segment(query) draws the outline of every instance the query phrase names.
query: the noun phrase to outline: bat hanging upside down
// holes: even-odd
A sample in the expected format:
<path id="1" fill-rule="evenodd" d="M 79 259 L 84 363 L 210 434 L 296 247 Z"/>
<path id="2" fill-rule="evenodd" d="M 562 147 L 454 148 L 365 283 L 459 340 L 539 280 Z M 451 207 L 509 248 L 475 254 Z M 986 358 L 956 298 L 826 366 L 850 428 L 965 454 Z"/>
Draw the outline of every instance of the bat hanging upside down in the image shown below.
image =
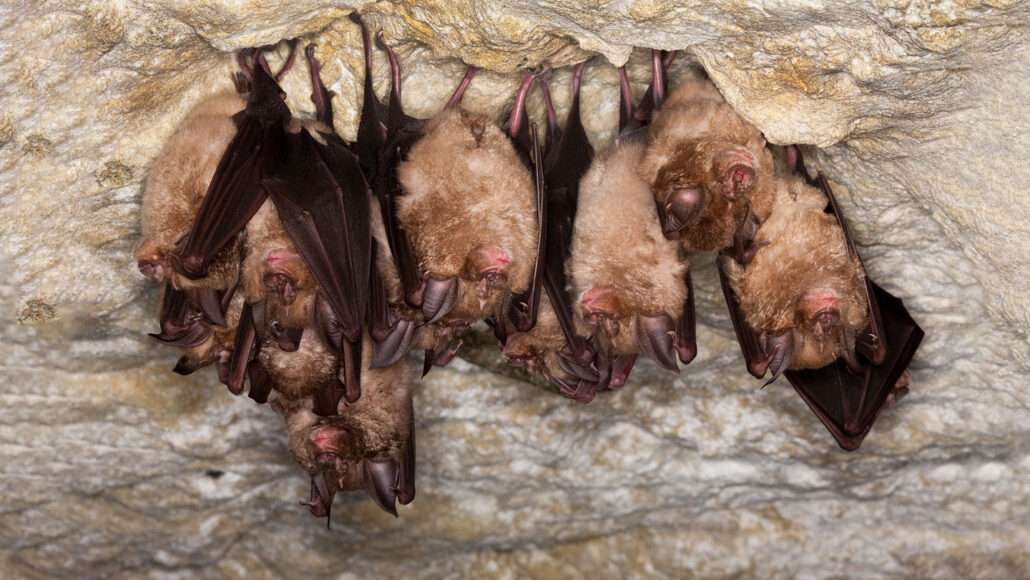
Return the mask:
<path id="1" fill-rule="evenodd" d="M 312 45 L 306 48 L 315 114 L 310 120 L 293 116 L 278 83 L 295 61 L 297 41 L 291 41 L 281 70 L 273 74 L 265 58 L 272 46 L 240 51 L 235 95 L 216 95 L 195 106 L 154 164 L 144 193 L 141 238 L 134 251 L 139 270 L 162 285 L 157 340 L 183 349 L 174 371 L 185 375 L 211 363 L 231 392 L 269 403 L 285 418 L 290 450 L 311 478 L 310 512 L 328 517 L 336 492 L 362 489 L 389 514 L 414 498 L 413 376 L 405 354 L 424 348 L 423 372 L 448 363 L 461 347 L 460 333 L 480 319 L 490 322 L 508 362 L 544 376 L 565 395 L 586 403 L 600 390 L 624 385 L 641 351 L 671 371 L 696 355 L 693 291 L 686 251 L 719 252 L 723 288 L 750 372 L 758 376 L 784 374 L 845 449 L 858 447 L 887 398 L 894 397 L 922 334 L 899 300 L 869 281 L 825 177 L 811 180 L 796 147 L 787 150 L 794 176 L 777 175 L 762 133 L 738 116 L 708 80 L 685 80 L 665 99 L 672 52 L 652 51 L 652 83 L 636 107 L 623 68 L 619 135 L 614 146 L 596 156 L 579 116 L 583 62 L 574 70 L 572 106 L 562 127 L 549 97 L 549 69 L 524 74 L 506 132 L 488 117 L 459 106 L 476 69 L 470 67 L 444 109 L 427 121 L 408 117 L 401 106 L 401 72 L 397 56 L 379 33 L 376 39 L 389 58 L 392 80 L 389 103 L 378 103 L 373 88 L 370 34 L 357 12 L 351 18 L 361 27 L 365 56 L 364 95 L 356 142 L 346 143 L 333 129 L 332 93 L 323 85 Z M 545 144 L 524 111 L 527 94 L 535 82 L 542 91 L 547 119 Z"/>

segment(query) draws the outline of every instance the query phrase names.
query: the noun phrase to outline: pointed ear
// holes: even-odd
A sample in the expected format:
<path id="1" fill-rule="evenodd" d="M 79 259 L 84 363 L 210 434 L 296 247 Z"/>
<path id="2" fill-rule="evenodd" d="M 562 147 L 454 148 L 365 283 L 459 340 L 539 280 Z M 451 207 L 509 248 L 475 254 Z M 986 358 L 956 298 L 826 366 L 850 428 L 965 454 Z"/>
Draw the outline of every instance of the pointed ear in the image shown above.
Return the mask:
<path id="1" fill-rule="evenodd" d="M 395 517 L 398 515 L 395 506 L 397 490 L 398 466 L 393 460 L 375 460 L 365 459 L 363 463 L 363 483 L 366 491 L 378 506 Z"/>

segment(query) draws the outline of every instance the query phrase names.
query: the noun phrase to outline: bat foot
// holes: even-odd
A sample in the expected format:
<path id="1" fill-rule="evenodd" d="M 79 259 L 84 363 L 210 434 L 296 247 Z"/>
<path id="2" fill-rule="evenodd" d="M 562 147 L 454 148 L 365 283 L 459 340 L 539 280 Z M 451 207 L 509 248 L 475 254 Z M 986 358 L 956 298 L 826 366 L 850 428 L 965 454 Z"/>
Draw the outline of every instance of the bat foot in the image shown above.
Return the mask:
<path id="1" fill-rule="evenodd" d="M 406 319 L 399 319 L 382 340 L 375 341 L 373 345 L 373 354 L 371 368 L 382 368 L 390 365 L 399 360 L 417 344 L 421 333 L 420 327 L 414 321 Z"/>

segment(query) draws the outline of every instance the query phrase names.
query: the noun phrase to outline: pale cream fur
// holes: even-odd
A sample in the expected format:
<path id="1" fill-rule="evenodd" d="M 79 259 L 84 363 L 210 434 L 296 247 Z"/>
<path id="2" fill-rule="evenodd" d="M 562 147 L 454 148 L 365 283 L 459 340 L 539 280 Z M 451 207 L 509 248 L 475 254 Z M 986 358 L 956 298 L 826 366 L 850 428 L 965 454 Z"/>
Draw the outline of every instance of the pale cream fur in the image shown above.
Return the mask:
<path id="1" fill-rule="evenodd" d="M 167 263 L 167 255 L 190 230 L 221 157 L 238 131 L 231 117 L 245 108 L 245 101 L 233 94 L 220 94 L 203 101 L 192 110 L 177 132 L 167 143 L 151 168 L 144 193 L 141 210 L 142 236 L 135 248 L 135 259 Z M 213 263 L 207 280 L 192 281 L 175 274 L 174 281 L 178 287 L 202 286 L 226 289 L 234 283 L 238 268 L 236 244 L 231 244 Z"/>
<path id="2" fill-rule="evenodd" d="M 677 87 L 654 115 L 648 130 L 648 146 L 638 169 L 639 174 L 650 186 L 656 198 L 663 204 L 673 190 L 700 187 L 705 194 L 707 207 L 696 223 L 680 232 L 681 241 L 687 250 L 718 251 L 731 245 L 737 224 L 745 217 L 749 206 L 760 222 L 767 217 L 771 202 L 771 180 L 775 177 L 773 159 L 759 130 L 742 119 L 725 101 L 713 84 L 706 80 L 691 80 Z M 726 171 L 733 165 L 728 161 L 733 151 L 745 150 L 754 158 L 755 182 L 749 190 L 730 202 L 723 194 Z"/>
<path id="3" fill-rule="evenodd" d="M 849 256 L 843 232 L 832 215 L 824 212 L 827 200 L 821 191 L 804 184 L 799 177 L 778 178 L 772 213 L 758 230 L 755 242 L 761 245 L 748 265 L 743 268 L 728 259 L 730 279 L 748 324 L 758 332 L 776 335 L 792 330 L 797 358 L 790 368 L 819 368 L 841 356 L 843 345 L 841 340 L 816 341 L 809 323 L 798 308 L 799 301 L 811 291 L 826 290 L 836 295 L 840 314 L 840 323 L 858 331 L 867 324 L 867 303 L 864 284 L 864 271 L 857 257 Z"/>
<path id="4" fill-rule="evenodd" d="M 680 316 L 686 295 L 684 277 L 689 264 L 681 254 L 678 243 L 663 236 L 656 212 L 654 198 L 647 183 L 635 172 L 644 152 L 644 144 L 626 143 L 599 154 L 581 182 L 570 260 L 566 265 L 573 296 L 577 301 L 588 291 L 597 287 L 611 287 L 624 311 L 616 313 L 614 319 L 620 322 L 618 336 L 604 336 L 616 354 L 633 354 L 639 351 L 635 335 L 637 315 L 669 314 L 674 319 Z M 583 323 L 581 308 L 575 308 L 576 317 Z"/>
<path id="5" fill-rule="evenodd" d="M 454 318 L 481 318 L 493 313 L 506 293 L 495 290 L 485 302 L 476 296 L 474 287 L 480 273 L 471 271 L 468 256 L 478 246 L 494 246 L 504 251 L 509 259 L 508 290 L 519 294 L 528 288 L 536 254 L 537 223 L 532 176 L 516 153 L 507 136 L 487 118 L 458 109 L 442 111 L 426 125 L 423 137 L 414 145 L 405 161 L 398 166 L 398 173 L 404 192 L 397 205 L 398 218 L 411 241 L 421 270 L 440 280 L 457 276 L 460 281 L 459 302 L 451 313 Z"/>

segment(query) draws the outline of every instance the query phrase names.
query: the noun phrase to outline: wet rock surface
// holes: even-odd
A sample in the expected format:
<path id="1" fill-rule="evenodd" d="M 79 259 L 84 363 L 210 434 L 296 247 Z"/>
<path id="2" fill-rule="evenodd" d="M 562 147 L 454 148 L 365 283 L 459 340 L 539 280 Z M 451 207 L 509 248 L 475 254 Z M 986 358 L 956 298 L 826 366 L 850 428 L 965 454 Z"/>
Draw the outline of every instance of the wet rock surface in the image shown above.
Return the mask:
<path id="1" fill-rule="evenodd" d="M 156 290 L 132 264 L 142 186 L 151 162 L 189 108 L 206 95 L 231 90 L 232 50 L 298 35 L 317 44 L 343 136 L 354 136 L 360 96 L 361 52 L 349 7 L 315 1 L 263 8 L 244 2 L 40 3 L 0 8 L 4 32 L 0 61 L 7 89 L 0 98 L 0 377 L 0 545 L 0 576 L 283 576 L 349 574 L 358 577 L 477 575 L 488 577 L 750 576 L 755 577 L 1014 577 L 1030 571 L 1030 429 L 1028 425 L 1030 230 L 1026 200 L 1030 71 L 1024 2 L 847 2 L 830 9 L 804 2 L 763 3 L 751 0 L 711 8 L 703 3 L 388 3 L 368 5 L 365 17 L 397 44 L 405 69 L 405 107 L 424 117 L 442 107 L 467 62 L 487 67 L 469 88 L 467 106 L 501 115 L 510 104 L 521 66 L 574 63 L 596 50 L 617 64 L 628 58 L 639 91 L 649 74 L 642 46 L 685 50 L 671 79 L 702 66 L 735 107 L 776 143 L 804 142 L 811 165 L 830 174 L 872 278 L 905 301 L 927 336 L 914 361 L 911 394 L 882 415 L 860 451 L 844 454 L 783 380 L 763 390 L 743 369 L 710 257 L 694 257 L 700 355 L 677 376 L 642 361 L 628 386 L 585 406 L 461 360 L 434 371 L 417 386 L 418 496 L 396 521 L 359 494 L 340 499 L 329 531 L 295 502 L 307 495 L 308 479 L 291 463 L 280 419 L 269 409 L 229 395 L 208 369 L 188 378 L 170 373 L 177 355 L 145 336 L 155 330 Z M 612 139 L 617 120 L 617 74 L 601 57 L 587 67 L 583 111 L 595 145 Z M 310 111 L 305 70 L 285 80 L 293 108 Z M 559 108 L 569 100 L 566 68 L 552 83 Z M 376 57 L 377 91 L 385 97 L 388 77 L 382 52 Z M 490 364 L 489 342 L 471 358 Z"/>

